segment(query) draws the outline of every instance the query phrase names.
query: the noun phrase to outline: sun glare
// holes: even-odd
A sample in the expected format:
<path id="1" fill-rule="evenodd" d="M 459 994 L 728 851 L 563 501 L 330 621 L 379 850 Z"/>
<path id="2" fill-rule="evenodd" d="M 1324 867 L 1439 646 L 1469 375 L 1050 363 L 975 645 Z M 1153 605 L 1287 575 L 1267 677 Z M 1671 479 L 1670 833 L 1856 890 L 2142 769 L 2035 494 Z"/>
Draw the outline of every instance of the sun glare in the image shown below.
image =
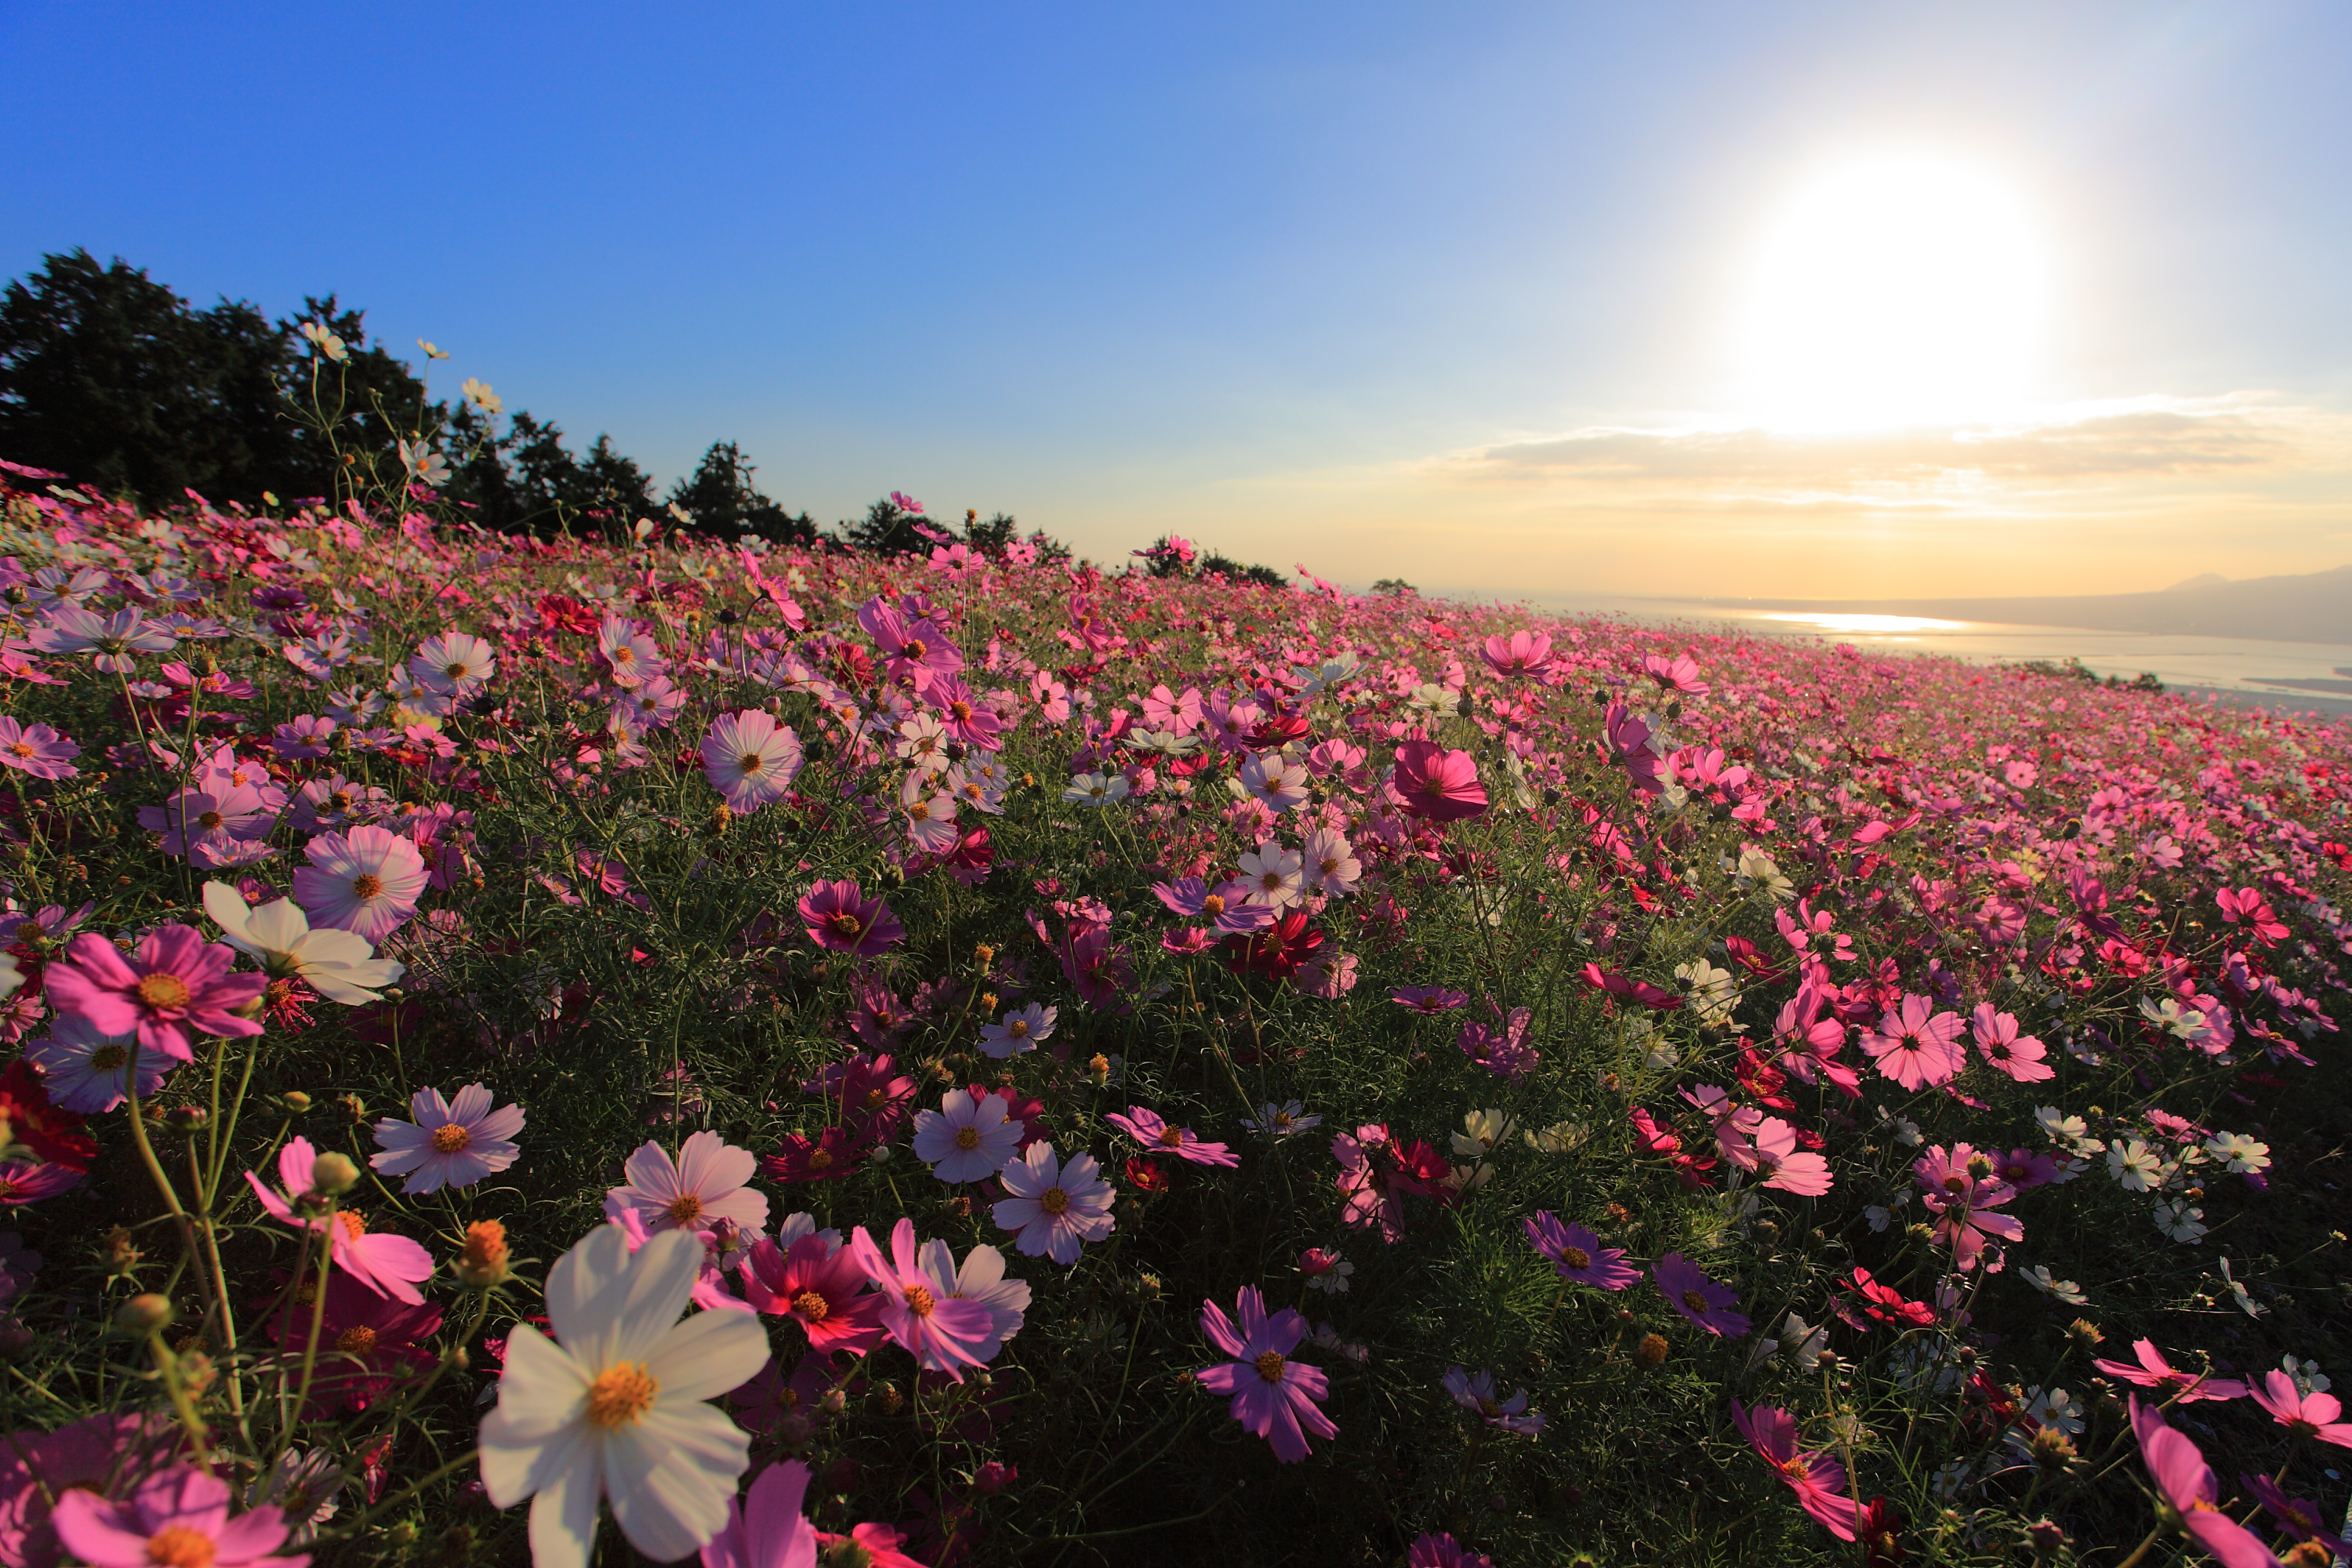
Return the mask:
<path id="1" fill-rule="evenodd" d="M 1751 281 L 1739 347 L 1737 395 L 1745 412 L 1776 428 L 1824 430 L 1997 417 L 2020 407 L 2043 333 L 2048 291 L 2044 249 L 2024 205 L 1998 180 L 1963 163 L 1913 153 L 1836 165 L 1801 188 L 1767 233 Z"/>

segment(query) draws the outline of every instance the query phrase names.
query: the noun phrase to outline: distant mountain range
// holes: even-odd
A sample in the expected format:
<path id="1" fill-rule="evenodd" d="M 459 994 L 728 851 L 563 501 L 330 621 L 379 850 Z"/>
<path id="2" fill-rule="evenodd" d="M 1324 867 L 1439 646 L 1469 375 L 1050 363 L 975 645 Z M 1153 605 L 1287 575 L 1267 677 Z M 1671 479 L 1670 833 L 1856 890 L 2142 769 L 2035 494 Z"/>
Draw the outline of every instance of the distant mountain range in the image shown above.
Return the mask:
<path id="1" fill-rule="evenodd" d="M 1700 602 L 1728 608 L 1896 615 L 1944 619 L 2238 638 L 2352 644 L 2352 564 L 2315 574 L 2231 580 L 2210 572 L 2162 591 L 2134 594 L 1891 600 L 1708 599 Z"/>

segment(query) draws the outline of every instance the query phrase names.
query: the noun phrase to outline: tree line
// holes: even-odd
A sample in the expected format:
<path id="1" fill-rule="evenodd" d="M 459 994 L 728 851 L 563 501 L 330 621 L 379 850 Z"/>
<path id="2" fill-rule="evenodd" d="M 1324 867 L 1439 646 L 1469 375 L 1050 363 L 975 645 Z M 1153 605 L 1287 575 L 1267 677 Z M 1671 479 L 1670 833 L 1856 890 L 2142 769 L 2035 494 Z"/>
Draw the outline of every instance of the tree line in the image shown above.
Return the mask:
<path id="1" fill-rule="evenodd" d="M 0 293 L 0 456 L 66 473 L 97 491 L 153 508 L 180 503 L 191 490 L 210 501 L 259 508 L 359 494 L 358 475 L 390 475 L 399 487 L 427 480 L 436 499 L 483 527 L 505 532 L 624 534 L 640 519 L 684 521 L 698 532 L 887 553 L 923 552 L 950 538 L 994 554 L 1018 536 L 1011 515 L 967 516 L 960 532 L 936 525 L 895 492 L 827 531 L 761 492 L 751 462 L 735 441 L 714 441 L 691 473 L 660 497 L 651 476 L 603 434 L 576 453 L 560 426 L 520 409 L 507 415 L 493 391 L 470 381 L 457 401 L 435 400 L 410 364 L 368 337 L 362 313 L 332 296 L 306 296 L 301 315 L 272 321 L 252 302 L 225 299 L 202 310 L 120 257 L 102 266 L 83 248 L 57 255 Z M 1060 542 L 1033 531 L 1041 554 L 1067 556 Z"/>

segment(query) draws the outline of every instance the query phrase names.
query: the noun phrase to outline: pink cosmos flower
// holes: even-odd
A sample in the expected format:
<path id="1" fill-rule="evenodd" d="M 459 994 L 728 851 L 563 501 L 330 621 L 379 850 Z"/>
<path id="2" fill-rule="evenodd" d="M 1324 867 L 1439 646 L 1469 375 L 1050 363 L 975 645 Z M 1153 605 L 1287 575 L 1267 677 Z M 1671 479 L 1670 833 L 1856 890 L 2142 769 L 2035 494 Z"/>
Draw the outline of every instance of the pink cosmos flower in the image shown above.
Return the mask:
<path id="1" fill-rule="evenodd" d="M 415 1285 L 432 1277 L 436 1268 L 429 1254 L 417 1242 L 394 1234 L 370 1232 L 361 1211 L 339 1206 L 329 1221 L 313 1176 L 317 1152 L 306 1138 L 295 1137 L 280 1149 L 278 1168 L 283 1193 L 266 1184 L 250 1170 L 245 1176 L 262 1205 L 272 1216 L 316 1237 L 323 1230 L 331 1237 L 332 1263 L 373 1291 L 415 1306 L 424 1300 Z"/>
<path id="2" fill-rule="evenodd" d="M 2109 1375 L 2140 1386 L 2178 1392 L 2170 1396 L 2170 1403 L 2185 1404 L 2201 1401 L 2225 1401 L 2246 1397 L 2250 1392 L 2245 1383 L 2186 1373 L 2174 1369 L 2149 1339 L 2140 1339 L 2132 1345 L 2138 1365 L 2102 1358 L 2094 1360 L 2094 1365 Z"/>
<path id="3" fill-rule="evenodd" d="M 142 1480 L 124 1501 L 111 1501 L 88 1490 L 70 1489 L 58 1499 L 53 1516 L 57 1534 L 67 1549 L 93 1568 L 305 1568 L 310 1554 L 276 1555 L 295 1523 L 282 1509 L 264 1506 L 230 1519 L 231 1489 L 226 1482 L 188 1466 L 175 1466 Z"/>
<path id="4" fill-rule="evenodd" d="M 380 944 L 415 912 L 417 900 L 429 881 L 421 853 L 411 840 L 383 827 L 371 825 L 315 836 L 304 847 L 310 865 L 294 871 L 292 894 L 313 925 L 351 931 L 373 944 Z"/>
<path id="5" fill-rule="evenodd" d="M 1668 1253 L 1656 1261 L 1653 1278 L 1670 1306 L 1692 1324 L 1713 1335 L 1738 1338 L 1749 1333 L 1752 1325 L 1747 1317 L 1731 1310 L 1737 1303 L 1737 1294 L 1731 1288 L 1717 1283 L 1679 1253 Z"/>
<path id="6" fill-rule="evenodd" d="M 718 1535 L 700 1549 L 701 1568 L 815 1568 L 818 1549 L 817 1531 L 802 1511 L 811 1471 L 799 1460 L 785 1460 L 769 1465 L 751 1484 L 743 1499 L 727 1499 L 728 1521 Z"/>
<path id="7" fill-rule="evenodd" d="M 1638 1269 L 1623 1262 L 1625 1250 L 1603 1247 L 1597 1235 L 1581 1224 L 1559 1222 L 1549 1211 L 1539 1211 L 1522 1224 L 1530 1244 L 1553 1265 L 1562 1279 L 1612 1291 L 1624 1289 L 1640 1278 Z"/>
<path id="8" fill-rule="evenodd" d="M 1630 784 L 1642 795 L 1654 795 L 1663 793 L 1665 784 L 1660 774 L 1661 761 L 1649 727 L 1643 720 L 1631 713 L 1622 701 L 1612 701 L 1604 711 L 1603 728 L 1606 749 L 1611 760 L 1626 772 Z"/>
<path id="9" fill-rule="evenodd" d="M 2151 1478 L 2177 1517 L 2179 1528 L 2197 1545 L 2228 1568 L 2276 1568 L 2278 1560 L 2259 1537 L 2221 1511 L 2214 1476 L 2193 1440 L 2170 1426 L 2159 1413 L 2133 1396 L 2129 1403 L 2131 1425 Z"/>
<path id="10" fill-rule="evenodd" d="M 884 1298 L 868 1292 L 869 1277 L 856 1255 L 818 1233 L 793 1238 L 788 1249 L 765 1237 L 755 1243 L 738 1267 L 745 1299 L 756 1311 L 793 1318 L 805 1331 L 813 1351 L 826 1352 L 840 1349 L 863 1355 L 880 1343 L 887 1332 L 880 1323 Z"/>
<path id="11" fill-rule="evenodd" d="M 1191 1129 L 1175 1127 L 1166 1122 L 1158 1113 L 1141 1106 L 1131 1106 L 1127 1113 L 1109 1113 L 1105 1120 L 1129 1133 L 1148 1149 L 1174 1155 L 1195 1164 L 1232 1167 L 1238 1165 L 1238 1157 L 1223 1142 L 1202 1142 Z"/>
<path id="12" fill-rule="evenodd" d="M 648 1141 L 629 1156 L 624 1167 L 629 1183 L 608 1190 L 604 1211 L 612 1219 L 625 1210 L 638 1214 L 650 1234 L 674 1229 L 708 1231 L 720 1219 L 730 1221 L 745 1235 L 756 1234 L 764 1228 L 768 1215 L 768 1197 L 747 1187 L 759 1163 L 751 1151 L 729 1145 L 720 1134 L 705 1130 L 687 1138 L 676 1160 L 657 1142 Z"/>
<path id="13" fill-rule="evenodd" d="M 1330 1150 L 1340 1169 L 1334 1184 L 1344 1198 L 1342 1222 L 1360 1228 L 1378 1227 L 1385 1243 L 1394 1244 L 1404 1237 L 1402 1195 L 1428 1193 L 1451 1173 L 1444 1160 L 1423 1140 L 1401 1146 L 1385 1124 L 1363 1124 L 1353 1134 L 1337 1133 Z"/>
<path id="14" fill-rule="evenodd" d="M 1937 1216 L 1935 1227 L 1937 1238 L 1954 1249 L 1956 1266 L 1964 1272 L 1974 1268 L 1990 1237 L 2013 1243 L 2023 1238 L 2023 1225 L 2014 1217 L 1996 1211 L 2015 1196 L 2015 1191 L 1995 1178 L 1996 1162 L 1963 1142 L 1949 1147 L 1930 1147 L 1914 1164 L 1915 1176 L 1922 1187 L 1926 1206 Z"/>
<path id="15" fill-rule="evenodd" d="M 847 1534 L 817 1531 L 818 1545 L 828 1562 L 865 1564 L 865 1568 L 929 1568 L 927 1564 L 899 1550 L 907 1542 L 906 1534 L 896 1528 L 874 1522 L 859 1522 Z M 1019 546 L 1008 546 L 1008 556 Z"/>
<path id="16" fill-rule="evenodd" d="M 1005 1011 L 997 1024 L 982 1025 L 980 1030 L 980 1048 L 986 1056 L 1002 1060 L 1031 1050 L 1052 1036 L 1056 1026 L 1058 1008 L 1033 1003 L 1023 1008 Z"/>
<path id="17" fill-rule="evenodd" d="M 1469 999 L 1466 994 L 1442 987 L 1429 986 L 1397 987 L 1391 992 L 1390 1000 L 1412 1011 L 1427 1015 L 1433 1015 L 1463 1006 Z"/>
<path id="18" fill-rule="evenodd" d="M 2308 1500 L 2291 1500 L 2269 1477 L 2242 1474 L 2241 1479 L 2263 1508 L 2283 1525 L 2296 1542 L 2314 1542 L 2334 1558 L 2352 1557 L 2352 1545 L 2328 1531 L 2326 1518 L 2315 1502 Z"/>
<path id="19" fill-rule="evenodd" d="M 1405 1568 L 1495 1568 L 1489 1555 L 1466 1548 L 1449 1532 L 1423 1532 L 1409 1545 Z"/>
<path id="20" fill-rule="evenodd" d="M 928 617 L 910 618 L 898 608 L 877 597 L 861 606 L 856 617 L 887 658 L 888 679 L 909 686 L 919 693 L 926 690 L 936 676 L 952 675 L 964 667 L 964 659 L 944 631 Z"/>
<path id="21" fill-rule="evenodd" d="M 45 972 L 46 997 L 58 1012 L 79 1016 L 100 1034 L 118 1037 L 136 1033 L 140 1046 L 184 1062 L 194 1059 L 190 1031 L 223 1037 L 257 1037 L 264 1026 L 236 1013 L 258 999 L 267 983 L 263 975 L 228 973 L 236 953 L 226 944 L 208 944 L 194 928 L 172 923 L 150 932 L 128 956 L 102 936 L 87 932 L 75 936 L 62 958 Z"/>
<path id="22" fill-rule="evenodd" d="M 863 1226 L 854 1231 L 848 1250 L 877 1289 L 882 1324 L 892 1339 L 911 1353 L 924 1370 L 945 1373 L 953 1382 L 962 1382 L 962 1367 L 984 1365 L 974 1347 L 991 1338 L 995 1319 L 988 1307 L 979 1301 L 940 1297 L 936 1283 L 920 1266 L 911 1219 L 900 1218 L 892 1230 L 890 1257 L 887 1259 Z"/>
<path id="23" fill-rule="evenodd" d="M 1498 679 L 1507 679 L 1540 675 L 1551 660 L 1552 641 L 1547 633 L 1519 629 L 1507 639 L 1499 633 L 1487 637 L 1480 650 L 1485 662 Z"/>
<path id="24" fill-rule="evenodd" d="M 10 1157 L 0 1160 L 0 1204 L 16 1205 L 36 1202 L 72 1188 L 82 1180 L 84 1173 L 64 1164 Z"/>
<path id="25" fill-rule="evenodd" d="M 1951 1081 L 1965 1065 L 1965 1055 L 1958 1042 L 1962 1024 L 1957 1013 L 1933 1014 L 1933 998 L 1906 994 L 1898 1010 L 1885 1013 L 1876 1032 L 1866 1029 L 1862 1034 L 1862 1049 L 1876 1062 L 1883 1074 L 1913 1091 Z"/>
<path id="26" fill-rule="evenodd" d="M 1456 1404 L 1480 1416 L 1488 1425 L 1519 1436 L 1535 1436 L 1541 1432 L 1548 1419 L 1541 1412 L 1528 1412 L 1529 1396 L 1523 1387 L 1507 1401 L 1497 1397 L 1496 1373 L 1487 1370 L 1471 1375 L 1464 1367 L 1454 1366 L 1442 1378 L 1443 1386 Z"/>
<path id="27" fill-rule="evenodd" d="M 784 796 L 802 765 L 804 753 L 794 731 L 762 710 L 751 709 L 714 719 L 699 745 L 707 780 L 721 794 L 730 811 L 744 815 Z"/>
<path id="28" fill-rule="evenodd" d="M 880 897 L 866 900 L 855 880 L 817 881 L 796 904 L 810 939 L 821 947 L 860 956 L 876 956 L 905 939 L 905 929 Z"/>
<path id="29" fill-rule="evenodd" d="M 0 716 L 0 764 L 37 778 L 52 781 L 77 776 L 78 769 L 70 760 L 79 755 L 81 749 L 46 723 L 37 722 L 26 727 L 12 716 Z"/>
<path id="30" fill-rule="evenodd" d="M 1802 1196 L 1820 1196 L 1830 1191 L 1833 1181 L 1823 1155 L 1800 1149 L 1794 1126 L 1779 1118 L 1764 1117 L 1747 1136 L 1718 1140 L 1727 1156 L 1738 1166 L 1761 1174 L 1761 1185 Z"/>
<path id="31" fill-rule="evenodd" d="M 1670 658 L 1663 655 L 1650 654 L 1643 657 L 1642 668 L 1662 689 L 1676 690 L 1686 695 L 1704 696 L 1711 692 L 1711 685 L 1699 678 L 1698 665 L 1685 654 Z"/>
<path id="32" fill-rule="evenodd" d="M 1975 1043 L 1987 1063 L 2019 1082 L 2034 1082 L 2054 1079 L 2054 1070 L 2045 1063 L 2047 1047 L 2035 1037 L 2019 1035 L 2019 1024 L 2011 1014 L 1996 1012 L 1990 1003 L 1979 1003 L 1972 1011 L 1970 1019 Z"/>
<path id="33" fill-rule="evenodd" d="M 1842 1464 L 1824 1453 L 1801 1451 L 1797 1446 L 1796 1423 L 1788 1411 L 1769 1407 L 1743 1408 L 1737 1400 L 1730 1402 L 1734 1423 L 1759 1454 L 1773 1465 L 1780 1479 L 1796 1492 L 1801 1507 L 1839 1540 L 1851 1541 L 1855 1537 L 1857 1506 L 1853 1500 L 1842 1494 L 1847 1479 Z"/>
<path id="34" fill-rule="evenodd" d="M 1115 1228 L 1113 1187 L 1099 1177 L 1097 1163 L 1086 1152 L 1074 1152 L 1066 1163 L 1057 1159 L 1053 1143 L 1041 1140 L 1031 1144 L 1021 1158 L 1006 1163 L 998 1178 L 1011 1196 L 993 1205 L 991 1216 L 1000 1228 L 1018 1233 L 1016 1246 L 1024 1255 L 1043 1255 L 1060 1264 L 1076 1263 L 1083 1243 L 1101 1240 Z"/>
<path id="35" fill-rule="evenodd" d="M 1319 1369 L 1289 1359 L 1308 1330 L 1306 1319 L 1293 1308 L 1267 1316 L 1259 1289 L 1245 1285 L 1237 1294 L 1238 1328 L 1213 1300 L 1204 1301 L 1199 1322 L 1205 1337 L 1232 1360 L 1199 1371 L 1198 1381 L 1213 1393 L 1231 1395 L 1230 1414 L 1247 1429 L 1267 1439 L 1279 1461 L 1297 1462 L 1310 1453 L 1309 1436 L 1334 1437 L 1339 1430 L 1318 1405 L 1329 1394 L 1327 1375 Z"/>
<path id="36" fill-rule="evenodd" d="M 373 1130 L 381 1152 L 371 1158 L 371 1167 L 384 1174 L 407 1176 L 403 1191 L 414 1194 L 471 1185 L 512 1165 L 520 1152 L 513 1139 L 525 1123 L 525 1112 L 518 1106 L 494 1107 L 493 1095 L 478 1082 L 462 1089 L 453 1100 L 445 1100 L 438 1090 L 430 1087 L 418 1090 L 410 1100 L 414 1122 L 385 1117 Z"/>
<path id="37" fill-rule="evenodd" d="M 1219 932 L 1251 932 L 1265 929 L 1275 921 L 1278 911 L 1273 904 L 1250 902 L 1252 889 L 1236 878 L 1213 888 L 1197 877 L 1154 884 L 1152 891 L 1171 911 L 1188 918 L 1208 918 Z"/>
<path id="38" fill-rule="evenodd" d="M 1407 813 L 1439 824 L 1475 816 L 1488 809 L 1488 796 L 1478 780 L 1475 762 L 1467 752 L 1445 750 L 1427 741 L 1407 741 L 1396 749 L 1396 765 L 1391 786 Z"/>
<path id="39" fill-rule="evenodd" d="M 2294 1379 L 2284 1372 L 2273 1370 L 2265 1374 L 2264 1384 L 2248 1389 L 2252 1399 L 2291 1431 L 2338 1447 L 2352 1447 L 2352 1425 L 2338 1421 L 2343 1405 L 2333 1394 L 2324 1392 L 2302 1393 Z"/>

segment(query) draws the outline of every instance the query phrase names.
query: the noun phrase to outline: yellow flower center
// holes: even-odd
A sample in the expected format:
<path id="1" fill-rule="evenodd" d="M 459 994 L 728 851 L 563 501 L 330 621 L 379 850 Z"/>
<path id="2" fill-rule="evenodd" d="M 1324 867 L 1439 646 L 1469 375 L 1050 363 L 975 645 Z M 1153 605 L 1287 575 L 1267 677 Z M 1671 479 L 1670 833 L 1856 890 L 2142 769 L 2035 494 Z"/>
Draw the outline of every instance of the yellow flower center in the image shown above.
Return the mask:
<path id="1" fill-rule="evenodd" d="M 1256 1357 L 1254 1364 L 1258 1373 L 1265 1382 L 1272 1384 L 1281 1382 L 1286 1365 L 1286 1359 L 1281 1353 L 1269 1350 Z"/>
<path id="2" fill-rule="evenodd" d="M 955 1145 L 959 1150 L 969 1151 L 978 1148 L 982 1141 L 980 1131 L 976 1126 L 967 1125 L 958 1130 L 955 1139 Z"/>
<path id="3" fill-rule="evenodd" d="M 1046 1189 L 1041 1195 L 1038 1203 L 1045 1213 L 1056 1215 L 1066 1212 L 1069 1205 L 1070 1199 L 1066 1192 L 1058 1185 Z"/>
<path id="4" fill-rule="evenodd" d="M 1202 906 L 1202 913 L 1206 916 L 1213 917 L 1223 912 L 1225 905 L 1221 896 L 1214 894 L 1204 895 Z"/>
<path id="5" fill-rule="evenodd" d="M 739 765 L 746 774 L 753 774 L 759 773 L 764 765 L 764 759 L 761 753 L 753 752 L 746 752 L 739 759 Z"/>
<path id="6" fill-rule="evenodd" d="M 208 810 L 199 816 L 198 826 L 208 832 L 221 827 L 225 820 L 223 815 L 216 810 Z"/>
<path id="7" fill-rule="evenodd" d="M 834 1162 L 834 1158 L 830 1152 L 820 1147 L 813 1150 L 808 1158 L 808 1168 L 812 1170 L 823 1170 L 828 1168 Z"/>
<path id="8" fill-rule="evenodd" d="M 174 1524 L 166 1526 L 149 1539 L 145 1550 L 145 1561 L 161 1568 L 212 1568 L 217 1553 L 213 1538 L 189 1526 Z"/>
<path id="9" fill-rule="evenodd" d="M 1561 1253 L 1562 1259 L 1571 1270 L 1583 1271 L 1591 1266 L 1591 1257 L 1586 1250 L 1571 1245 L 1562 1248 Z"/>
<path id="10" fill-rule="evenodd" d="M 1163 1128 L 1157 1140 L 1165 1148 L 1177 1149 L 1182 1146 L 1184 1140 L 1182 1130 L 1171 1126 Z"/>
<path id="11" fill-rule="evenodd" d="M 363 873 L 353 879 L 352 885 L 354 895 L 363 900 L 373 900 L 383 895 L 383 884 L 380 878 L 372 873 Z"/>
<path id="12" fill-rule="evenodd" d="M 141 1002 L 148 1007 L 161 1011 L 184 1008 L 191 1000 L 192 993 L 185 982 L 176 975 L 159 972 L 145 975 L 137 983 L 136 993 Z"/>
<path id="13" fill-rule="evenodd" d="M 620 1363 L 600 1373 L 588 1388 L 586 1416 L 593 1425 L 608 1429 L 636 1424 L 654 1405 L 659 1385 L 641 1363 Z"/>
<path id="14" fill-rule="evenodd" d="M 348 1241 L 356 1242 L 366 1234 L 366 1223 L 363 1215 L 358 1211 L 351 1209 L 341 1209 L 334 1216 L 342 1226 Z"/>
<path id="15" fill-rule="evenodd" d="M 700 1217 L 704 1211 L 703 1200 L 698 1194 L 688 1193 L 680 1194 L 670 1202 L 665 1212 L 673 1224 L 681 1227 L 691 1226 Z"/>
<path id="16" fill-rule="evenodd" d="M 1026 1018 L 1015 1018 L 1005 1026 L 1007 1037 L 1013 1038 L 1025 1038 L 1029 1033 L 1030 1026 Z"/>
<path id="17" fill-rule="evenodd" d="M 929 1318 L 936 1309 L 936 1299 L 931 1291 L 920 1285 L 908 1285 L 904 1288 L 904 1298 L 908 1310 L 919 1318 Z"/>
<path id="18" fill-rule="evenodd" d="M 92 1052 L 89 1059 L 89 1068 L 99 1071 L 110 1071 L 121 1068 L 128 1059 L 128 1051 L 123 1046 L 109 1044 L 99 1047 Z"/>
<path id="19" fill-rule="evenodd" d="M 376 1329 L 366 1325 L 357 1325 L 344 1331 L 336 1340 L 335 1348 L 340 1352 L 359 1354 L 367 1354 L 376 1348 L 379 1337 Z"/>
<path id="20" fill-rule="evenodd" d="M 806 1289 L 792 1299 L 792 1308 L 795 1313 L 811 1322 L 822 1321 L 829 1315 L 830 1308 L 828 1300 L 814 1289 Z"/>
<path id="21" fill-rule="evenodd" d="M 861 918 L 854 913 L 845 911 L 833 914 L 827 922 L 836 935 L 845 938 L 855 938 L 862 935 L 865 928 Z"/>
<path id="22" fill-rule="evenodd" d="M 1702 1293 L 1695 1289 L 1682 1292 L 1682 1300 L 1685 1307 L 1695 1313 L 1705 1314 L 1710 1310 L 1708 1302 Z"/>
<path id="23" fill-rule="evenodd" d="M 464 1125 L 448 1123 L 435 1129 L 431 1140 L 431 1145 L 435 1152 L 441 1153 L 454 1153 L 466 1150 L 471 1142 L 471 1134 Z"/>

